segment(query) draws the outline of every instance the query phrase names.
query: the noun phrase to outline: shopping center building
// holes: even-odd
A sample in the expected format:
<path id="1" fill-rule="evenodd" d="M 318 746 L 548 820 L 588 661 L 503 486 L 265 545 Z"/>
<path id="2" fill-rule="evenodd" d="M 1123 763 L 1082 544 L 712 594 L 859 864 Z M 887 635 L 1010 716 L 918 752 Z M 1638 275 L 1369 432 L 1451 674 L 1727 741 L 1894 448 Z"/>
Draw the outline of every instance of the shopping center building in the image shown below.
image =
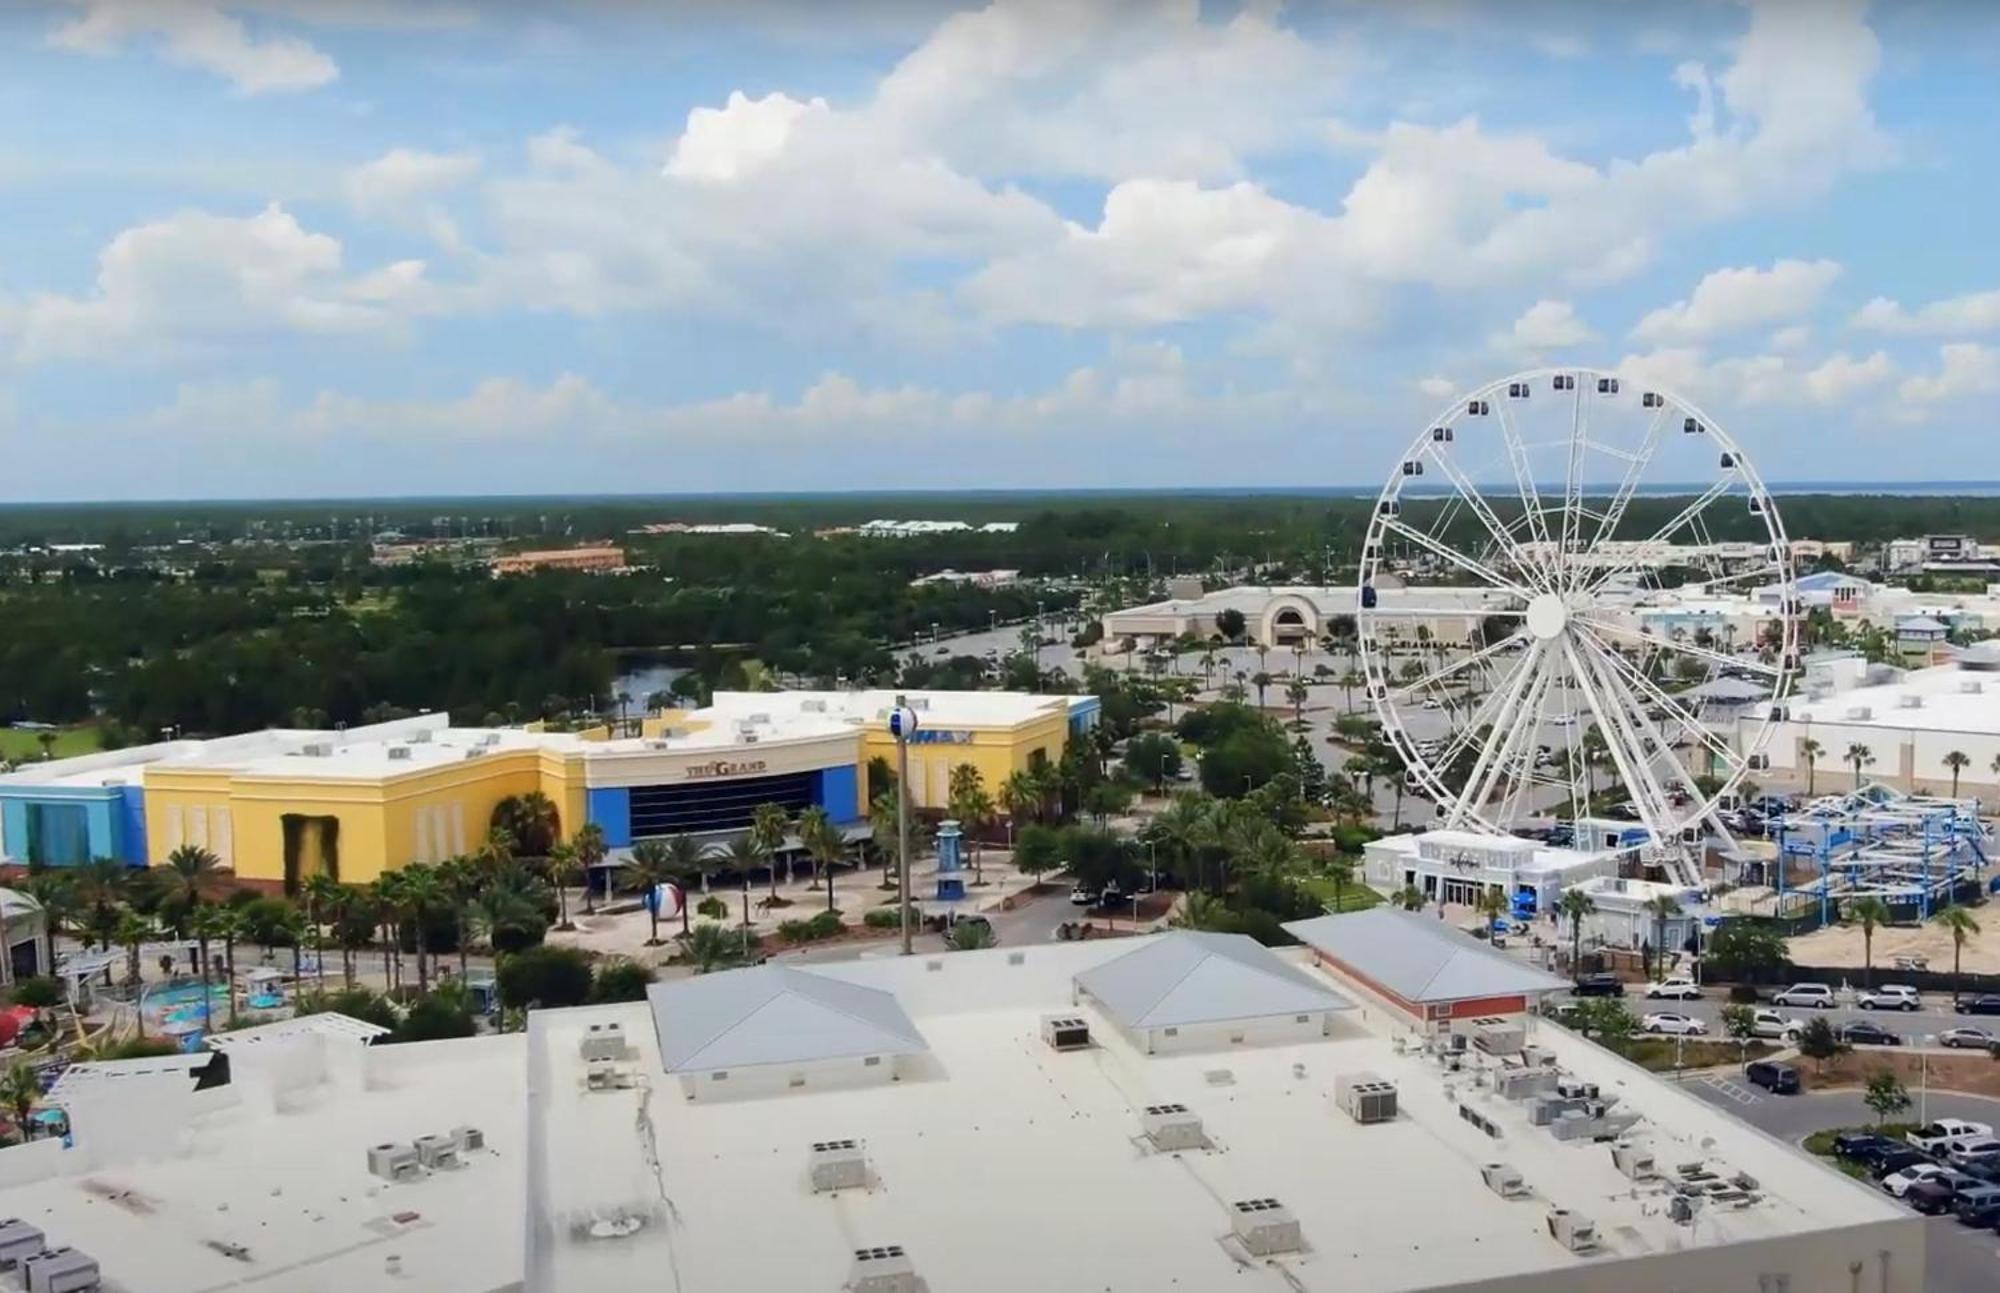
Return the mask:
<path id="1" fill-rule="evenodd" d="M 613 738 L 603 729 L 568 734 L 520 728 L 456 728 L 440 714 L 339 731 L 274 730 L 210 740 L 181 740 L 31 765 L 0 777 L 0 856 L 6 863 L 68 866 L 103 856 L 135 866 L 158 865 L 182 844 L 208 848 L 244 882 L 291 889 L 314 873 L 360 884 L 411 862 L 434 862 L 479 846 L 496 806 L 507 797 L 540 792 L 555 805 L 563 839 L 594 822 L 613 849 L 681 833 L 714 840 L 746 829 L 757 806 L 773 802 L 793 814 L 815 805 L 857 834 L 867 814 L 867 764 L 895 753 L 885 722 L 896 695 L 889 692 L 719 693 L 707 710 L 669 711 L 645 719 L 639 736 Z M 1069 734 L 1095 723 L 1096 698 L 943 691 L 907 693 L 920 724 L 909 754 L 914 806 L 944 809 L 952 768 L 971 763 L 993 791 L 1014 771 L 1059 758 Z"/>

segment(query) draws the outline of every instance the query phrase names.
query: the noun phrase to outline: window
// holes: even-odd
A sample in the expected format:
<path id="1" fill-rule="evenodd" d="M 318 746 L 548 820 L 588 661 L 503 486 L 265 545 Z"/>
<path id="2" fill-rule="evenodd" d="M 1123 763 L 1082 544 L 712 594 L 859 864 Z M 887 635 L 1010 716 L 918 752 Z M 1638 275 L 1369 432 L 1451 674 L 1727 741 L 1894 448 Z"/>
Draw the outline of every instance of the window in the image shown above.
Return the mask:
<path id="1" fill-rule="evenodd" d="M 1306 1014 L 1300 1014 L 1295 1016 L 1294 1022 L 1300 1024 L 1305 1024 L 1310 1022 L 1310 1015 Z"/>
<path id="2" fill-rule="evenodd" d="M 70 866 L 89 861 L 91 856 L 86 809 L 82 804 L 64 803 L 28 803 L 26 807 L 26 855 L 28 861 L 43 865 Z"/>
<path id="3" fill-rule="evenodd" d="M 1177 1037 L 1179 1033 L 1178 1027 L 1167 1027 L 1162 1030 L 1163 1037 Z"/>
<path id="4" fill-rule="evenodd" d="M 666 837 L 677 834 L 738 830 L 749 826 L 756 806 L 766 802 L 775 803 L 794 814 L 813 804 L 816 774 L 810 771 L 772 776 L 695 781 L 691 783 L 634 787 L 630 792 L 631 831 L 635 839 Z"/>
<path id="5" fill-rule="evenodd" d="M 709 1079 L 715 1082 L 726 1081 L 730 1074 L 725 1070 L 712 1072 Z"/>
<path id="6" fill-rule="evenodd" d="M 869 1056 L 864 1058 L 864 1067 L 878 1067 L 881 1062 L 881 1056 Z"/>

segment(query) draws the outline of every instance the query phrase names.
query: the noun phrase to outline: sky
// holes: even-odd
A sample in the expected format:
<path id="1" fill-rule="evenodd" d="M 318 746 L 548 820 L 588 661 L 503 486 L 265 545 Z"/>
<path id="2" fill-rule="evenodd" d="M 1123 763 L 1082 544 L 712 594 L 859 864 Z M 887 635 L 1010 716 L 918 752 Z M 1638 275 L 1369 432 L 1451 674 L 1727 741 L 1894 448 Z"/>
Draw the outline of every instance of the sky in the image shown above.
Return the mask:
<path id="1" fill-rule="evenodd" d="M 561 6 L 418 0 L 0 0 L 0 501 L 440 494 L 1353 485 L 1378 479 L 1453 394 L 1527 367 L 1585 364 L 1676 391 L 1726 427 L 1771 481 L 2000 479 L 2000 238 L 2000 6 L 1974 0 L 1540 3 L 999 0 L 960 7 L 920 0 L 577 0 Z"/>

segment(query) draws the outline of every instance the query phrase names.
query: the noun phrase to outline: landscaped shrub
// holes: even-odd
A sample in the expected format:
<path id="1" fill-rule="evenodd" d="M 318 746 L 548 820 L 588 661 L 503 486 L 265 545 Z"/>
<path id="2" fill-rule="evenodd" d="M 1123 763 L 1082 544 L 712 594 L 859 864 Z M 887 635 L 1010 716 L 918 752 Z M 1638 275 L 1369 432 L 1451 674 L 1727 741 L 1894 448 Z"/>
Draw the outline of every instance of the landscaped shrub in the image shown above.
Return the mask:
<path id="1" fill-rule="evenodd" d="M 807 922 L 813 938 L 822 939 L 837 937 L 842 933 L 845 927 L 839 915 L 833 911 L 821 911 Z"/>
<path id="2" fill-rule="evenodd" d="M 717 896 L 711 895 L 701 899 L 696 905 L 695 910 L 698 915 L 710 920 L 721 921 L 728 918 L 728 907 L 724 900 Z"/>
<path id="3" fill-rule="evenodd" d="M 815 937 L 810 921 L 793 919 L 781 922 L 776 929 L 780 940 L 789 943 L 800 943 L 810 941 Z"/>
<path id="4" fill-rule="evenodd" d="M 863 918 L 864 926 L 876 929 L 892 929 L 900 927 L 900 915 L 895 908 L 878 908 L 867 911 Z"/>

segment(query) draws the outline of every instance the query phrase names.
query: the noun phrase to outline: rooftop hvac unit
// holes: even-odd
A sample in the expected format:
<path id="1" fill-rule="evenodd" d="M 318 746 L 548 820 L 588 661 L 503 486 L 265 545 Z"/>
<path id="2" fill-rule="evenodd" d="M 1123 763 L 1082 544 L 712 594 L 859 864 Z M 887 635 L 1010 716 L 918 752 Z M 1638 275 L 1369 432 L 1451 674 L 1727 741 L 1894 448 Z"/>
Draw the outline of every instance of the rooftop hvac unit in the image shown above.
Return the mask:
<path id="1" fill-rule="evenodd" d="M 1490 1163 L 1482 1166 L 1481 1173 L 1485 1185 L 1493 1192 L 1503 1198 L 1513 1199 L 1526 1196 L 1529 1192 L 1524 1179 L 1518 1170 L 1504 1163 Z"/>
<path id="2" fill-rule="evenodd" d="M 460 1164 L 459 1154 L 460 1146 L 457 1136 L 449 1134 L 427 1134 L 416 1138 L 413 1147 L 420 1165 L 435 1170 L 456 1169 Z"/>
<path id="3" fill-rule="evenodd" d="M 471 1152 L 483 1150 L 485 1146 L 483 1130 L 469 1125 L 461 1125 L 454 1128 L 452 1134 L 457 1141 L 462 1152 Z"/>
<path id="4" fill-rule="evenodd" d="M 862 1143 L 851 1138 L 812 1143 L 809 1156 L 809 1174 L 814 1193 L 853 1188 L 864 1188 L 867 1184 L 867 1159 Z"/>
<path id="5" fill-rule="evenodd" d="M 27 1293 L 88 1293 L 101 1287 L 99 1265 L 96 1260 L 73 1248 L 63 1247 L 49 1250 L 23 1260 L 21 1268 Z"/>
<path id="6" fill-rule="evenodd" d="M 501 743 L 502 738 L 500 732 L 487 732 L 480 736 L 478 744 L 485 747 L 495 747 Z"/>
<path id="7" fill-rule="evenodd" d="M 1983 690 L 1983 681 L 1978 679 L 1961 679 L 1959 687 L 1959 691 L 1963 694 L 1981 694 Z"/>
<path id="8" fill-rule="evenodd" d="M 898 1244 L 854 1249 L 854 1260 L 847 1288 L 851 1293 L 922 1293 L 923 1285 L 917 1276 L 913 1265 L 902 1247 Z"/>
<path id="9" fill-rule="evenodd" d="M 1173 1103 L 1145 1107 L 1141 1116 L 1144 1133 L 1155 1149 L 1164 1152 L 1204 1149 L 1207 1143 L 1202 1121 L 1183 1104 Z"/>
<path id="10" fill-rule="evenodd" d="M 1546 1094 L 1553 1090 L 1554 1082 L 1553 1074 L 1546 1070 L 1538 1068 L 1505 1070 L 1495 1076 L 1493 1090 L 1498 1097 L 1512 1101 L 1519 1101 Z"/>
<path id="11" fill-rule="evenodd" d="M 410 744 L 428 744 L 432 742 L 432 732 L 426 728 L 409 734 L 407 739 Z"/>
<path id="12" fill-rule="evenodd" d="M 600 1022 L 589 1025 L 580 1042 L 580 1058 L 585 1061 L 622 1059 L 626 1053 L 625 1038 L 621 1024 L 614 1022 Z"/>
<path id="13" fill-rule="evenodd" d="M 1921 709 L 1924 703 L 1922 695 L 1913 693 L 1900 696 L 1898 700 L 1898 708 L 1909 709 Z"/>
<path id="14" fill-rule="evenodd" d="M 818 713 L 824 713 L 828 712 L 827 702 L 823 699 L 809 698 L 801 701 L 801 712 Z"/>
<path id="15" fill-rule="evenodd" d="M 464 750 L 464 759 L 469 760 L 485 757 L 489 751 L 481 746 Z"/>
<path id="16" fill-rule="evenodd" d="M 1870 721 L 1873 716 L 1872 706 L 1856 706 L 1848 709 L 1845 716 L 1849 721 Z"/>
<path id="17" fill-rule="evenodd" d="M 1525 1042 L 1525 1024 L 1519 1019 L 1494 1018 L 1475 1019 L 1472 1024 L 1472 1043 L 1477 1049 L 1492 1055 L 1518 1054 Z"/>
<path id="18" fill-rule="evenodd" d="M 1634 1181 L 1643 1181 L 1653 1179 L 1658 1175 L 1653 1154 L 1642 1147 L 1624 1142 L 1612 1144 L 1611 1152 L 1614 1165 L 1621 1174 Z"/>
<path id="19" fill-rule="evenodd" d="M 906 699 L 906 707 L 916 711 L 927 711 L 930 707 L 930 699 L 925 696 L 913 696 Z"/>
<path id="20" fill-rule="evenodd" d="M 1303 1245 L 1299 1223 L 1293 1214 L 1275 1198 L 1257 1198 L 1237 1201 L 1231 1204 L 1233 1233 L 1252 1256 L 1265 1257 L 1300 1251 Z"/>
<path id="21" fill-rule="evenodd" d="M 386 1180 L 395 1181 L 414 1179 L 420 1173 L 417 1152 L 412 1145 L 397 1143 L 383 1143 L 369 1147 L 367 1154 L 368 1169 L 370 1173 Z"/>
<path id="22" fill-rule="evenodd" d="M 19 1219 L 0 1220 L 0 1270 L 12 1269 L 25 1259 L 40 1253 L 45 1249 L 45 1234 L 40 1228 Z"/>
<path id="23" fill-rule="evenodd" d="M 1394 1084 L 1370 1072 L 1340 1074 L 1336 1078 L 1336 1101 L 1356 1122 L 1366 1125 L 1394 1120 L 1397 1115 L 1397 1090 Z"/>
<path id="24" fill-rule="evenodd" d="M 758 733 L 754 730 L 746 729 L 739 733 L 739 740 L 744 744 L 751 744 L 758 743 L 760 738 Z"/>
<path id="25" fill-rule="evenodd" d="M 301 748 L 300 753 L 307 757 L 330 757 L 333 752 L 333 746 L 326 742 L 307 742 Z"/>
<path id="26" fill-rule="evenodd" d="M 1563 1077 L 1558 1079 L 1556 1089 L 1558 1095 L 1566 1099 L 1597 1099 L 1600 1093 L 1599 1086 L 1574 1077 Z"/>
<path id="27" fill-rule="evenodd" d="M 392 761 L 409 761 L 413 754 L 408 746 L 390 746 L 386 752 L 386 757 Z"/>
<path id="28" fill-rule="evenodd" d="M 1570 1210 L 1558 1208 L 1547 1213 L 1546 1223 L 1549 1233 L 1556 1241 L 1572 1252 L 1585 1252 L 1595 1249 L 1598 1243 L 1594 1225 L 1586 1218 Z"/>
<path id="29" fill-rule="evenodd" d="M 1092 1045 L 1088 1022 L 1079 1016 L 1069 1015 L 1050 1015 L 1043 1018 L 1041 1028 L 1043 1040 L 1054 1050 L 1062 1052 L 1084 1049 Z"/>

